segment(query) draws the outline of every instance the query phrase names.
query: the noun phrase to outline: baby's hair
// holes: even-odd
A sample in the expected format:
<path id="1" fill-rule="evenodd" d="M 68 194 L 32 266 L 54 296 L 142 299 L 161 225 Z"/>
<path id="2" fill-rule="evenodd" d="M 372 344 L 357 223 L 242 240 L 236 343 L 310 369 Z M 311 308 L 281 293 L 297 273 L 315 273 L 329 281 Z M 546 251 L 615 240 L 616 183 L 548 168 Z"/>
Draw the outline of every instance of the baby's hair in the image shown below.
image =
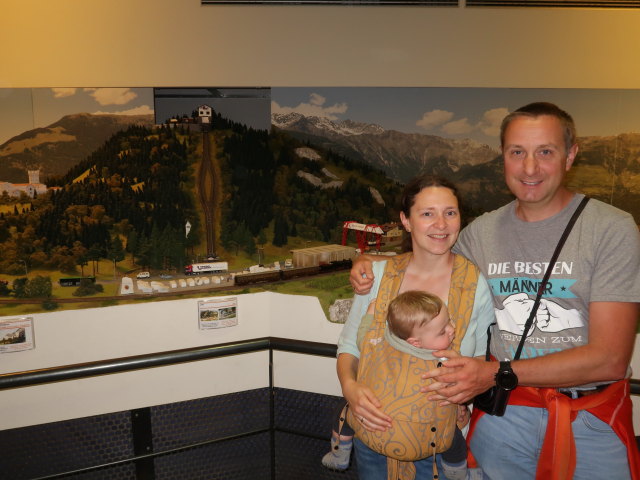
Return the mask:
<path id="1" fill-rule="evenodd" d="M 399 338 L 405 340 L 410 337 L 415 327 L 421 326 L 438 316 L 443 306 L 443 301 L 437 296 L 433 294 L 421 291 L 405 291 L 390 302 L 387 315 L 387 320 L 390 331 Z"/>

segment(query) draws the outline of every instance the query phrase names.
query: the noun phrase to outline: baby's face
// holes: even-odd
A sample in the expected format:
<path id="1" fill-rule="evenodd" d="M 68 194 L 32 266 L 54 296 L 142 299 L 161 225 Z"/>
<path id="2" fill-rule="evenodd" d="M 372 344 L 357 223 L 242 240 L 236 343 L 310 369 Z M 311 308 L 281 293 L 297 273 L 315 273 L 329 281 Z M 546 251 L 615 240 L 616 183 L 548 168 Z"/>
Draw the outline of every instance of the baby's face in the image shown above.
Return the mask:
<path id="1" fill-rule="evenodd" d="M 453 341 L 455 334 L 455 330 L 454 326 L 450 320 L 447 308 L 444 305 L 438 316 L 434 317 L 431 321 L 420 327 L 415 328 L 411 336 L 417 340 L 417 345 L 421 348 L 432 350 L 438 350 L 447 349 Z"/>

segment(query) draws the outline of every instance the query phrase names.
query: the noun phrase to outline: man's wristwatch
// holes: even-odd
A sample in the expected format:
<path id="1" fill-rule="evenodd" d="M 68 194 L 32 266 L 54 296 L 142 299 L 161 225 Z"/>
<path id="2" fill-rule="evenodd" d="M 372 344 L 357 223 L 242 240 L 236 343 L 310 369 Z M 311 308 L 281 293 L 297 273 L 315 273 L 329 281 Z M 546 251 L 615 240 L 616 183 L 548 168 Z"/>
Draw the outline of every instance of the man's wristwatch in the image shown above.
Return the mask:
<path id="1" fill-rule="evenodd" d="M 499 369 L 495 376 L 496 385 L 503 390 L 510 391 L 517 387 L 518 383 L 518 378 L 516 374 L 512 370 L 510 361 L 501 361 Z"/>

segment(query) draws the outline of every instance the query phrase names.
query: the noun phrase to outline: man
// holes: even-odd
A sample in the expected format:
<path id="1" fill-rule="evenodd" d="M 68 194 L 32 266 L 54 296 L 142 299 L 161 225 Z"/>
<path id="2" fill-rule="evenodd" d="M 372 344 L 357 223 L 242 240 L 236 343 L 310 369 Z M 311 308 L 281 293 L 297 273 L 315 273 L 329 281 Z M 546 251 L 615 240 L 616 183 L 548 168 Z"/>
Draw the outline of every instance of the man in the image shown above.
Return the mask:
<path id="1" fill-rule="evenodd" d="M 591 479 L 596 478 L 619 479 L 640 478 L 640 463 L 635 445 L 626 448 L 634 439 L 627 377 L 635 339 L 640 297 L 640 235 L 631 215 L 591 198 L 574 227 L 554 267 L 520 359 L 511 363 L 535 297 L 537 287 L 567 222 L 583 196 L 569 191 L 563 182 L 578 153 L 574 123 L 568 113 L 549 103 L 532 103 L 513 112 L 502 121 L 501 136 L 505 181 L 517 200 L 474 221 L 461 233 L 455 249 L 475 262 L 491 284 L 497 321 L 492 333 L 491 353 L 499 362 L 463 357 L 445 362 L 445 368 L 426 374 L 437 381 L 425 389 L 435 401 L 462 403 L 495 385 L 497 371 L 516 374 L 519 387 L 513 390 L 505 416 L 478 415 L 470 444 L 471 450 L 488 479 Z M 358 294 L 368 290 L 372 278 L 370 262 L 356 262 L 350 278 Z M 448 357 L 450 352 L 440 351 L 435 355 Z"/>

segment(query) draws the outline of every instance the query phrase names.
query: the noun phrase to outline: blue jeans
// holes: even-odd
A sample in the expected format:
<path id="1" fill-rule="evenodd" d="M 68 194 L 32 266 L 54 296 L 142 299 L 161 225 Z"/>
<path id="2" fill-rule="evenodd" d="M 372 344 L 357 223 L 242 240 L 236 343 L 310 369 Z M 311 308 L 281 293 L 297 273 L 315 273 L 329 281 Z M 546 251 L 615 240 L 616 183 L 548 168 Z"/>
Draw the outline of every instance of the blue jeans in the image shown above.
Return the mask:
<path id="1" fill-rule="evenodd" d="M 358 439 L 354 437 L 354 446 L 356 458 L 358 474 L 360 480 L 387 480 L 387 457 L 372 450 Z M 433 478 L 433 456 L 428 458 L 414 462 L 416 469 L 416 480 L 425 480 Z M 440 455 L 437 455 L 437 465 L 440 473 L 439 477 L 441 480 L 446 479 L 442 473 L 442 469 L 440 461 Z"/>
<path id="2" fill-rule="evenodd" d="M 530 480 L 535 478 L 538 457 L 541 450 L 546 428 L 548 414 L 547 409 L 509 405 L 503 417 L 484 415 L 479 419 L 470 444 L 471 451 L 484 473 L 486 479 L 495 480 Z M 626 480 L 630 479 L 626 448 L 617 436 L 607 424 L 585 411 L 580 411 L 572 424 L 573 433 L 576 446 L 576 469 L 572 480 L 591 480 L 595 479 Z"/>

